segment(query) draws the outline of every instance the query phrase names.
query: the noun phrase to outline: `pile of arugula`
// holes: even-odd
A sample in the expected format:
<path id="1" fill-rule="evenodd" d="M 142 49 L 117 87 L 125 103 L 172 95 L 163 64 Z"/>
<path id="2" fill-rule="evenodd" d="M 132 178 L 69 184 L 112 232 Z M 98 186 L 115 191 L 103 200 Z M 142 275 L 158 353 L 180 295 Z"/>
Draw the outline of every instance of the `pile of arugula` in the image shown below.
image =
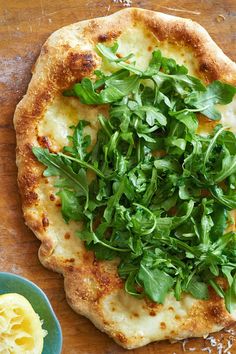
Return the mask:
<path id="1" fill-rule="evenodd" d="M 189 75 L 186 67 L 178 65 L 173 59 L 163 57 L 159 50 L 154 51 L 148 67 L 145 71 L 138 70 L 132 62 L 132 55 L 121 59 L 116 55 L 117 44 L 110 48 L 98 43 L 97 49 L 104 61 L 112 63 L 118 70 L 108 76 L 99 70 L 95 71 L 96 80 L 85 78 L 63 94 L 69 96 L 77 96 L 83 104 L 109 104 L 109 119 L 100 114 L 98 118 L 101 126 L 92 152 L 90 136 L 84 134 L 83 129 L 89 122 L 80 119 L 70 140 L 71 144 L 56 154 L 38 147 L 33 147 L 33 154 L 47 167 L 43 176 L 58 176 L 56 184 L 62 204 L 61 210 L 65 221 L 75 220 L 84 222 L 84 229 L 76 234 L 86 243 L 87 249 L 94 251 L 96 258 L 110 260 L 119 257 L 118 273 L 125 281 L 125 291 L 137 297 L 147 296 L 155 302 L 162 303 L 171 288 L 178 301 L 184 291 L 190 293 L 197 299 L 207 299 L 210 285 L 220 297 L 225 298 L 227 310 L 231 312 L 236 300 L 236 232 L 227 232 L 228 227 L 234 222 L 229 212 L 236 207 L 236 136 L 225 127 L 217 125 L 209 135 L 198 135 L 198 111 L 213 121 L 222 118 L 215 104 L 230 104 L 236 91 L 235 87 L 216 80 L 206 87 L 199 79 Z M 227 289 L 217 281 L 217 277 L 225 277 L 228 283 Z M 88 184 L 87 170 L 93 171 L 95 178 Z"/>

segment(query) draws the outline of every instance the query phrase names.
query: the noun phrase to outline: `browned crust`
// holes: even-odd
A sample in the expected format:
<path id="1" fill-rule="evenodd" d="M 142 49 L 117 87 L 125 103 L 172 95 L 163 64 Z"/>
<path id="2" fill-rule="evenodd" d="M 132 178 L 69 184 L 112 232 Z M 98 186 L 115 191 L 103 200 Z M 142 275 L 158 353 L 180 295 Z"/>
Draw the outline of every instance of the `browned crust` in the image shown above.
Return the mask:
<path id="1" fill-rule="evenodd" d="M 158 41 L 167 41 L 185 47 L 193 52 L 198 64 L 198 73 L 207 83 L 215 79 L 219 79 L 229 83 L 236 84 L 236 64 L 227 58 L 202 27 L 193 21 L 146 10 L 132 8 L 120 11 L 110 16 L 81 22 L 62 28 L 51 35 L 42 48 L 41 52 L 33 71 L 33 75 L 26 94 L 16 108 L 14 118 L 17 140 L 17 150 L 18 182 L 21 195 L 24 215 L 27 224 L 42 242 L 39 253 L 40 260 L 47 267 L 64 274 L 66 291 L 69 304 L 78 312 L 90 318 L 96 326 L 110 335 L 120 344 L 128 348 L 140 346 L 149 342 L 137 337 L 129 337 L 119 331 L 106 319 L 101 311 L 100 302 L 106 295 L 119 290 L 123 285 L 116 272 L 116 264 L 110 266 L 109 262 L 94 263 L 93 255 L 82 250 L 85 258 L 80 260 L 79 267 L 73 259 L 63 260 L 53 254 L 56 246 L 56 240 L 51 237 L 47 231 L 50 221 L 45 214 L 37 215 L 38 196 L 36 192 L 37 187 L 42 180 L 42 167 L 36 160 L 31 151 L 31 147 L 50 143 L 46 140 L 38 137 L 36 128 L 50 102 L 64 89 L 92 73 L 99 65 L 101 61 L 93 49 L 97 42 L 112 42 L 124 32 L 127 27 L 131 28 L 137 24 L 156 36 Z M 215 329 L 219 329 L 231 323 L 232 319 L 226 311 L 222 299 L 215 297 L 208 301 L 200 302 L 191 309 L 188 320 L 185 324 L 181 323 L 180 330 L 190 336 L 200 336 Z M 144 305 L 152 318 L 161 310 L 161 306 L 154 306 Z M 180 334 L 173 332 L 162 338 L 177 338 Z M 165 330 L 165 324 L 161 324 L 161 329 Z M 70 242 L 68 235 L 64 237 Z"/>

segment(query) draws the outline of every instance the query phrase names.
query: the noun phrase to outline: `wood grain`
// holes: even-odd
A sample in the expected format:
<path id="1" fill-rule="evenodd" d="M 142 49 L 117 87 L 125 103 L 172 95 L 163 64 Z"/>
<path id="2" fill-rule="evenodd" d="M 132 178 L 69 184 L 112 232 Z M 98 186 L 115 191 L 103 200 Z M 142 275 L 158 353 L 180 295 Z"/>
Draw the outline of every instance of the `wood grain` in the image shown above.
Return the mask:
<path id="1" fill-rule="evenodd" d="M 0 271 L 8 271 L 24 276 L 38 284 L 47 294 L 58 317 L 62 326 L 64 343 L 63 348 L 63 354 L 119 354 L 123 353 L 138 354 L 181 354 L 184 350 L 182 343 L 171 344 L 166 342 L 152 344 L 140 349 L 129 351 L 123 350 L 105 335 L 100 332 L 86 319 L 77 315 L 70 309 L 65 300 L 62 277 L 43 268 L 38 260 L 37 253 L 39 246 L 39 242 L 24 224 L 16 180 L 17 171 L 15 165 L 15 136 L 12 121 L 15 106 L 24 94 L 31 76 L 30 71 L 39 53 L 41 46 L 50 33 L 63 26 L 81 20 L 110 14 L 124 7 L 121 1 L 75 0 L 62 1 L 32 0 L 0 0 L 0 86 L 1 90 L 0 101 L 0 211 L 1 218 L 0 229 Z M 176 1 L 149 0 L 145 1 L 138 1 L 132 0 L 132 5 L 190 18 L 197 21 L 205 27 L 218 44 L 231 59 L 236 60 L 236 0 L 216 1 L 212 0 Z M 208 341 L 200 340 L 190 340 L 186 345 L 185 353 L 203 353 L 201 348 L 208 346 Z M 229 336 L 224 332 L 215 336 L 221 339 L 226 350 Z M 234 348 L 225 353 L 236 353 L 236 343 Z M 212 353 L 221 353 L 216 349 L 212 349 Z M 187 348 L 196 348 L 195 352 L 187 349 Z M 231 336 L 233 341 L 235 336 Z"/>

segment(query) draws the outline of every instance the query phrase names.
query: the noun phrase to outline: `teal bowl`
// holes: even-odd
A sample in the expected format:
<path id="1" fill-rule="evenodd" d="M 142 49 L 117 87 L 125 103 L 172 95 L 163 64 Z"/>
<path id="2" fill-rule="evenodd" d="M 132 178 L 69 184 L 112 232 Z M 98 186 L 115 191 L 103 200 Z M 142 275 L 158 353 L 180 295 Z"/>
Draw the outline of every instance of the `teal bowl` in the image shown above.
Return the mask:
<path id="1" fill-rule="evenodd" d="M 43 329 L 47 330 L 48 333 L 44 340 L 43 354 L 60 354 L 62 349 L 62 333 L 60 325 L 58 320 L 55 314 L 47 297 L 41 289 L 32 282 L 20 276 L 10 273 L 0 272 L 0 294 L 13 293 L 17 293 L 23 295 L 31 304 L 35 311 L 40 317 L 41 320 L 43 320 Z"/>

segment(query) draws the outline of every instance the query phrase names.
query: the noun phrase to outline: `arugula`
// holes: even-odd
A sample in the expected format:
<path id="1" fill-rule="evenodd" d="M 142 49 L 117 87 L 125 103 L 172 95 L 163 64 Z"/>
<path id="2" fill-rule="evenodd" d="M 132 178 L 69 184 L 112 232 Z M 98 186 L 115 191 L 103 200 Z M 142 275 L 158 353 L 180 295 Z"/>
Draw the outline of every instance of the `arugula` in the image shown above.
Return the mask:
<path id="1" fill-rule="evenodd" d="M 112 63 L 113 73 L 108 75 L 99 70 L 94 71 L 94 79 L 86 78 L 63 93 L 67 96 L 75 96 L 84 104 L 108 104 L 109 117 L 98 114 L 100 128 L 95 146 L 91 146 L 91 140 L 84 130 L 88 122 L 80 120 L 69 138 L 69 145 L 56 154 L 38 147 L 32 149 L 37 159 L 47 167 L 43 176 L 53 176 L 62 205 L 61 210 L 65 222 L 82 221 L 84 228 L 76 233 L 89 250 L 93 250 L 98 260 L 119 258 L 118 273 L 124 281 L 125 291 L 139 298 L 146 296 L 155 302 L 163 303 L 168 293 L 172 291 L 178 301 L 184 291 L 203 301 L 209 297 L 208 288 L 212 287 L 219 297 L 224 297 L 228 311 L 234 310 L 236 299 L 236 232 L 226 230 L 232 222 L 230 211 L 236 208 L 236 135 L 219 124 L 205 136 L 198 135 L 198 112 L 214 121 L 220 120 L 221 116 L 215 104 L 230 104 L 236 91 L 235 87 L 216 80 L 207 86 L 200 80 L 188 74 L 186 67 L 177 64 L 173 59 L 164 57 L 159 50 L 155 50 L 146 69 L 141 70 L 135 66 L 134 58 L 131 54 L 122 58 L 117 54 L 118 46 L 108 47 L 98 43 L 97 50 L 105 62 Z M 222 289 L 217 278 L 224 277 L 228 284 L 227 290 Z M 94 178 L 88 183 L 88 171 L 93 171 Z"/>
<path id="2" fill-rule="evenodd" d="M 157 268 L 151 269 L 147 267 L 141 262 L 140 269 L 138 274 L 138 278 L 142 283 L 144 287 L 146 295 L 147 295 L 151 298 L 150 299 L 156 302 L 163 304 L 166 294 L 171 288 L 173 286 L 174 282 L 170 275 L 162 271 Z"/>
<path id="3" fill-rule="evenodd" d="M 213 120 L 217 120 L 221 118 L 220 112 L 216 109 L 215 104 L 227 104 L 231 102 L 236 92 L 236 88 L 230 85 L 223 83 L 219 81 L 215 81 L 208 86 L 206 91 L 202 92 L 194 92 L 189 95 L 185 100 L 186 103 L 200 110 L 201 113 Z"/>

